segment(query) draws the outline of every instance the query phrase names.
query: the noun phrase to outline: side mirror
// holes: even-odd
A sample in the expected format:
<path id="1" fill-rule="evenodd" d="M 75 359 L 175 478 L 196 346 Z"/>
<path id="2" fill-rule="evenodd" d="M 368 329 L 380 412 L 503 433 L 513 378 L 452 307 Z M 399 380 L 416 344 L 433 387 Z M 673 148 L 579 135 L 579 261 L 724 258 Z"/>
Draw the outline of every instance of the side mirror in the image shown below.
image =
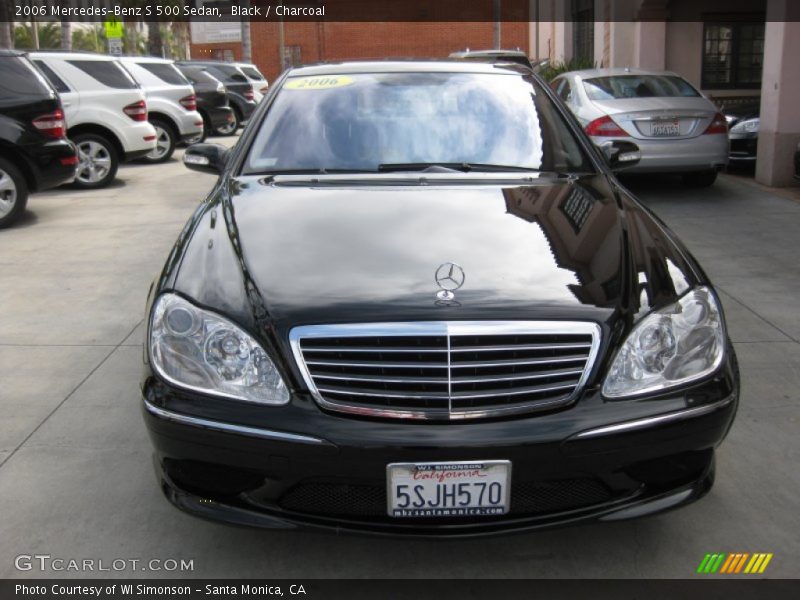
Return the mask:
<path id="1" fill-rule="evenodd" d="M 185 151 L 183 157 L 184 164 L 188 169 L 209 173 L 220 173 L 225 169 L 229 154 L 229 148 L 219 144 L 203 143 L 190 145 Z"/>
<path id="2" fill-rule="evenodd" d="M 626 141 L 613 141 L 600 144 L 600 149 L 604 156 L 609 167 L 614 171 L 620 171 L 638 164 L 641 159 L 641 153 L 639 148 L 636 144 Z"/>

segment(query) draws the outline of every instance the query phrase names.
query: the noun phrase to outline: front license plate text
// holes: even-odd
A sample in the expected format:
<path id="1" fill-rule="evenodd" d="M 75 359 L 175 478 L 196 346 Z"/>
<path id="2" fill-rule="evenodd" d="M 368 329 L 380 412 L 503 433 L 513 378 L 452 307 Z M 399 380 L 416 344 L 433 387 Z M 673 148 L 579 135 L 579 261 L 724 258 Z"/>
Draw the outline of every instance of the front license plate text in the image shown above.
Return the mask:
<path id="1" fill-rule="evenodd" d="M 444 463 L 395 463 L 387 466 L 388 514 L 393 517 L 407 518 L 412 517 L 463 517 L 501 515 L 508 512 L 511 462 L 493 460 Z"/>

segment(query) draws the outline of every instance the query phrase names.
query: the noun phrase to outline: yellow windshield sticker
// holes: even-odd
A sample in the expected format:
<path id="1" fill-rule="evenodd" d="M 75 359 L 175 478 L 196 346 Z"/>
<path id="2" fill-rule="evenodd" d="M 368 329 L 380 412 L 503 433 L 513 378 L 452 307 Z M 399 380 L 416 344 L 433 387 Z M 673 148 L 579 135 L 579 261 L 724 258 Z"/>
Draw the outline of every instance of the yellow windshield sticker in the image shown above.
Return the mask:
<path id="1" fill-rule="evenodd" d="M 343 76 L 314 76 L 312 77 L 305 77 L 291 80 L 283 86 L 288 89 L 301 90 L 321 90 L 347 86 L 355 82 L 351 77 Z"/>

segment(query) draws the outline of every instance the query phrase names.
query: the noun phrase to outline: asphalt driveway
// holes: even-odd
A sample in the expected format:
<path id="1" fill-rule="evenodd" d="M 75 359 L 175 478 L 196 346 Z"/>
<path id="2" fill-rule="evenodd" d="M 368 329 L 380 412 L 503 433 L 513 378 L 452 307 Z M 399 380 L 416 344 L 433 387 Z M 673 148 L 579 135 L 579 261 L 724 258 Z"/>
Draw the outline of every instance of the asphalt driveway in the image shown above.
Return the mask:
<path id="1" fill-rule="evenodd" d="M 162 498 L 153 474 L 150 445 L 140 414 L 138 384 L 142 347 L 142 312 L 148 286 L 189 214 L 214 182 L 212 177 L 189 172 L 176 159 L 164 165 L 122 167 L 118 186 L 92 192 L 57 191 L 33 197 L 21 226 L 0 232 L 0 520 L 0 577 L 164 576 L 176 573 L 133 570 L 81 573 L 15 569 L 15 556 L 41 554 L 64 559 L 191 559 L 195 570 L 182 575 L 198 577 L 504 577 L 690 577 L 706 552 L 773 552 L 767 576 L 800 577 L 800 529 L 796 526 L 800 486 L 800 273 L 798 255 L 800 203 L 724 175 L 712 189 L 690 190 L 671 180 L 632 180 L 631 187 L 682 237 L 713 279 L 721 295 L 742 368 L 743 395 L 737 421 L 718 455 L 717 483 L 702 501 L 679 511 L 639 521 L 601 524 L 478 541 L 391 540 L 240 529 L 200 521 L 176 511 Z"/>

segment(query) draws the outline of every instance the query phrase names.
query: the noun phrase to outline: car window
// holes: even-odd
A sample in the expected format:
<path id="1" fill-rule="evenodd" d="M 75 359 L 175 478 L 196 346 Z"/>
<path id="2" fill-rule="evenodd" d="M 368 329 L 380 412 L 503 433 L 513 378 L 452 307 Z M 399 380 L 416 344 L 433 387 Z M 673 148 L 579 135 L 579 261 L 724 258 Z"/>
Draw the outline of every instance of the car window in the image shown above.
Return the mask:
<path id="1" fill-rule="evenodd" d="M 34 64 L 38 67 L 58 93 L 65 93 L 71 91 L 68 85 L 53 71 L 51 67 L 41 60 L 33 60 Z"/>
<path id="2" fill-rule="evenodd" d="M 173 64 L 143 62 L 135 62 L 138 66 L 146 70 L 164 82 L 169 84 L 178 85 L 185 85 L 189 82 L 180 71 Z"/>
<path id="3" fill-rule="evenodd" d="M 261 73 L 256 69 L 252 67 L 243 67 L 245 66 L 239 68 L 249 79 L 253 80 L 262 81 L 265 79 Z"/>
<path id="4" fill-rule="evenodd" d="M 261 125 L 251 148 L 246 167 L 247 172 L 301 169 L 340 169 L 374 171 L 383 163 L 457 163 L 490 164 L 553 171 L 592 171 L 589 161 L 553 104 L 538 84 L 517 74 L 479 74 L 473 73 L 411 72 L 292 78 L 283 85 Z"/>
<path id="5" fill-rule="evenodd" d="M 695 97 L 700 96 L 699 92 L 687 82 L 678 76 L 668 75 L 623 75 L 617 76 L 597 77 L 583 80 L 584 89 L 591 100 L 599 101 L 617 99 L 655 97 Z"/>
<path id="6" fill-rule="evenodd" d="M 39 97 L 52 95 L 52 89 L 45 79 L 25 58 L 11 56 L 9 57 L 0 57 L 0 98 L 11 98 L 23 96 L 34 96 Z"/>
<path id="7" fill-rule="evenodd" d="M 132 77 L 118 64 L 114 61 L 88 60 L 67 60 L 69 64 L 81 70 L 99 82 L 108 87 L 119 89 L 134 89 L 139 86 Z"/>
<path id="8" fill-rule="evenodd" d="M 248 82 L 248 80 L 237 67 L 225 65 L 209 65 L 208 70 L 224 82 Z"/>
<path id="9" fill-rule="evenodd" d="M 571 100 L 571 94 L 572 94 L 570 82 L 566 79 L 562 80 L 563 85 L 561 85 L 558 94 L 561 99 L 565 102 L 569 103 Z"/>

